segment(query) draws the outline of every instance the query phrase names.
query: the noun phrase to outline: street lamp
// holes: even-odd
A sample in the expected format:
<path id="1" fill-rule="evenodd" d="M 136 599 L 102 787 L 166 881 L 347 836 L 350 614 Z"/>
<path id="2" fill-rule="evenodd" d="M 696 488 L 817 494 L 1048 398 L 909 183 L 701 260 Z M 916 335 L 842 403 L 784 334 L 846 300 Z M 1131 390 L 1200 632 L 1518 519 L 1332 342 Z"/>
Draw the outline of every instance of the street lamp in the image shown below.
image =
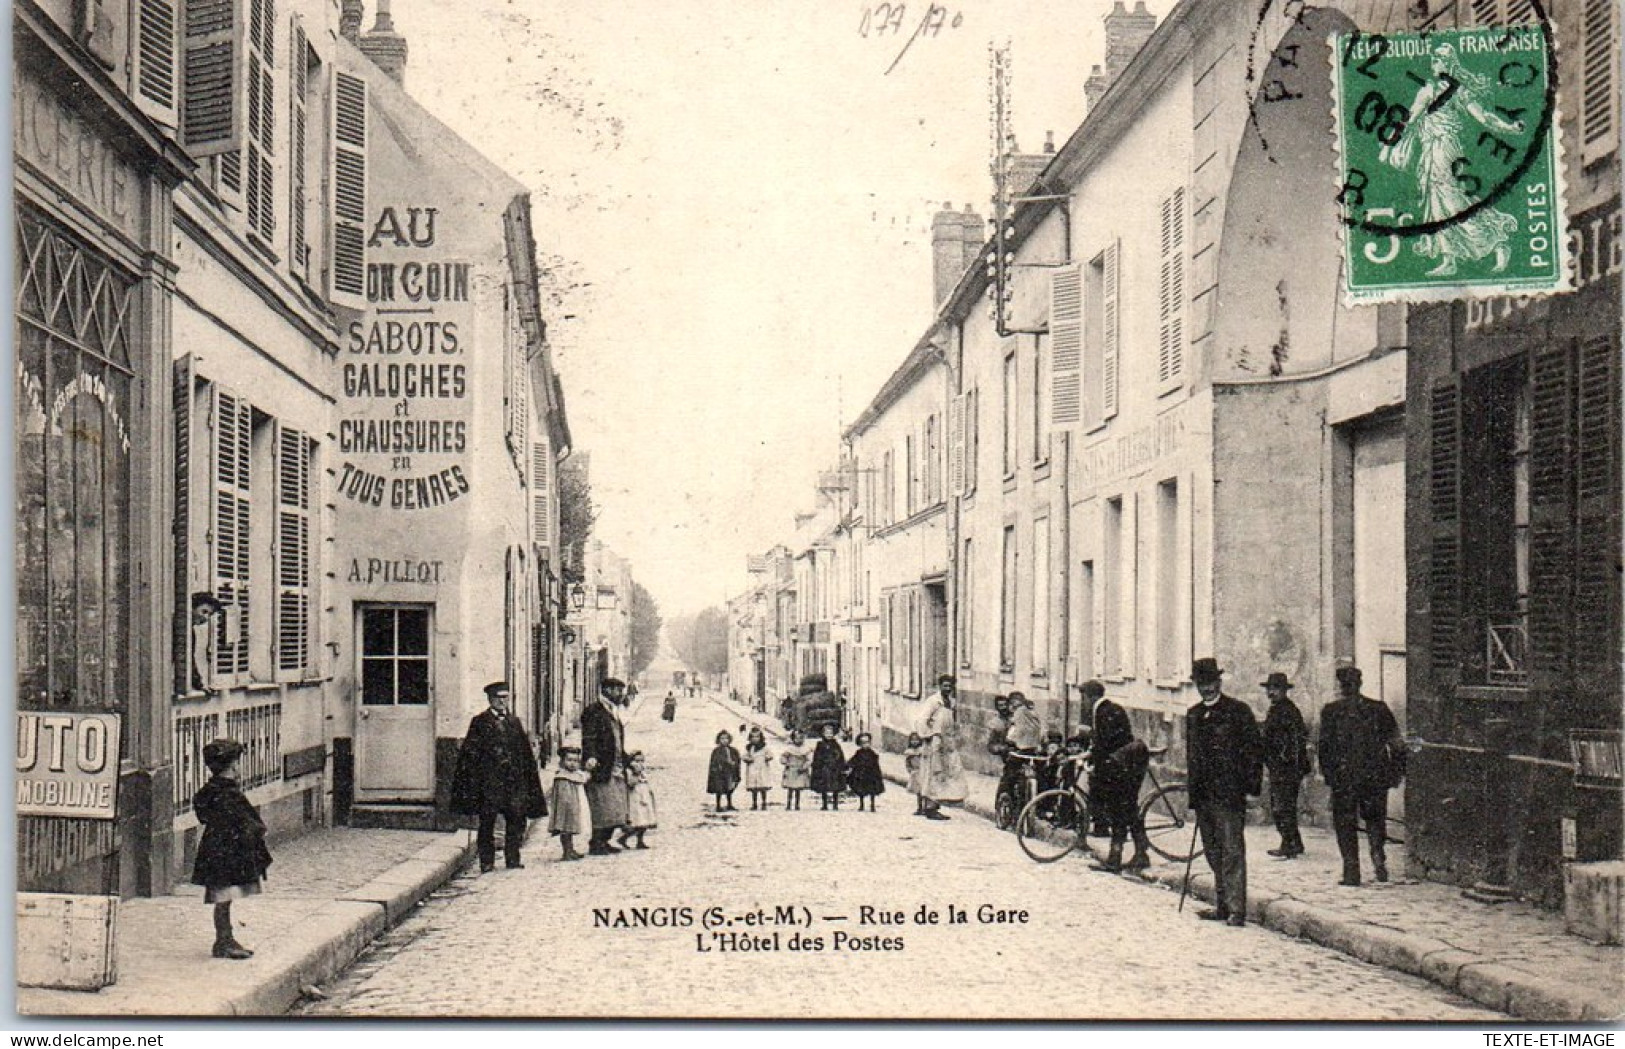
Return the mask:
<path id="1" fill-rule="evenodd" d="M 569 598 L 573 610 L 579 613 L 584 609 L 586 602 L 586 590 L 582 583 L 578 582 L 569 587 Z"/>

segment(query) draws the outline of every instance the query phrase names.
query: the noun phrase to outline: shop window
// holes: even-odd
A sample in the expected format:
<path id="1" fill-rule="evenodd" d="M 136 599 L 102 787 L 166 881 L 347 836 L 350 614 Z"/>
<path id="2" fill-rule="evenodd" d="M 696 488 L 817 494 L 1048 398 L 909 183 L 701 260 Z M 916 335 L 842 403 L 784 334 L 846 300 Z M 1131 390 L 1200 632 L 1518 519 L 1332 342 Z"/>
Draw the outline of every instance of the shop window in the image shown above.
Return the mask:
<path id="1" fill-rule="evenodd" d="M 131 280 L 67 234 L 26 208 L 17 211 L 16 363 L 17 639 L 18 706 L 24 708 L 123 709 L 129 698 L 130 549 L 132 338 L 135 316 Z"/>
<path id="2" fill-rule="evenodd" d="M 1463 684 L 1518 687 L 1528 684 L 1528 627 L 1530 564 L 1530 447 L 1531 391 L 1523 358 L 1470 372 L 1463 381 L 1463 408 L 1474 423 L 1461 429 L 1461 476 L 1472 481 L 1461 486 L 1461 594 L 1465 631 L 1462 655 Z"/>

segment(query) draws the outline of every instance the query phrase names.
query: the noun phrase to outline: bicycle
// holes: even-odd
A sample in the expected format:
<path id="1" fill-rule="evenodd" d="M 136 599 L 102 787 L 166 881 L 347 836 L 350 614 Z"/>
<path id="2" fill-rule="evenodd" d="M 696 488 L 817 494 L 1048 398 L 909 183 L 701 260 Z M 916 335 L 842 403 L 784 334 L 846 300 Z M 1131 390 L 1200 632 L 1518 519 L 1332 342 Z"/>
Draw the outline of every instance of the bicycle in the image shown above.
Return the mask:
<path id="1" fill-rule="evenodd" d="M 1016 782 L 1014 791 L 998 790 L 995 800 L 994 815 L 995 826 L 1001 830 L 1012 830 L 1021 811 L 1037 793 L 1037 763 L 1046 759 L 1042 754 L 1031 754 L 1012 750 L 1001 756 L 1006 759 L 1013 759 L 1023 762 L 1021 773 Z"/>
<path id="2" fill-rule="evenodd" d="M 1201 856 L 1203 851 L 1199 845 L 1193 848 L 1190 827 L 1188 789 L 1185 783 L 1171 783 L 1165 786 L 1157 779 L 1154 767 L 1147 765 L 1147 777 L 1151 788 L 1141 805 L 1138 813 L 1152 850 L 1165 859 L 1177 863 L 1185 863 Z M 1167 753 L 1167 747 L 1149 750 L 1153 759 Z"/>
<path id="3" fill-rule="evenodd" d="M 1047 790 L 1032 798 L 1017 817 L 1016 832 L 1021 849 L 1034 861 L 1044 863 L 1058 861 L 1085 843 L 1090 825 L 1089 799 L 1082 775 L 1072 786 Z M 1189 836 L 1188 789 L 1184 783 L 1163 784 L 1148 765 L 1147 774 L 1150 788 L 1138 810 L 1153 852 L 1171 862 L 1185 863 L 1201 855 L 1201 848 L 1191 848 Z M 1086 754 L 1061 759 L 1063 764 L 1084 760 Z M 1152 757 L 1164 755 L 1166 747 L 1149 751 Z"/>

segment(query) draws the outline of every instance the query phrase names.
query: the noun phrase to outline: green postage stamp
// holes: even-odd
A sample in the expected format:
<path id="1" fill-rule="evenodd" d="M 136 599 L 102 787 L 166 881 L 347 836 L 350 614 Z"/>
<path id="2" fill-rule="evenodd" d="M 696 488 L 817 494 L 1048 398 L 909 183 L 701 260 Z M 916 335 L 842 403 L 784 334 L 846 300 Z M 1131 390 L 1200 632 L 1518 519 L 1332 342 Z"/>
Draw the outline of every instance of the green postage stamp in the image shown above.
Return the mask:
<path id="1" fill-rule="evenodd" d="M 1337 201 L 1344 226 L 1344 293 L 1350 304 L 1550 293 L 1567 289 L 1566 239 L 1558 147 L 1557 94 L 1550 26 L 1544 23 L 1393 35 L 1340 34 L 1333 39 L 1334 108 L 1340 167 Z"/>

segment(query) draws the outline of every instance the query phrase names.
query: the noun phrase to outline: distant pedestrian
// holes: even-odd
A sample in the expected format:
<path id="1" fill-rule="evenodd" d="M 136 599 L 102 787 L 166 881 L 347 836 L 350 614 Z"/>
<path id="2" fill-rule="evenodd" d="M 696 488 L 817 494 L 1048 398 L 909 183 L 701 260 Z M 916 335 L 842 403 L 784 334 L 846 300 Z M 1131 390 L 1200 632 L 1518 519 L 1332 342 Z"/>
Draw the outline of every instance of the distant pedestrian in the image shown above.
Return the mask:
<path id="1" fill-rule="evenodd" d="M 967 795 L 967 782 L 958 749 L 958 736 L 954 710 L 955 678 L 945 673 L 938 678 L 938 693 L 927 700 L 921 713 L 921 736 L 927 749 L 924 817 L 935 820 L 948 820 L 948 816 L 941 812 L 941 804 L 962 802 Z"/>
<path id="2" fill-rule="evenodd" d="M 663 701 L 661 717 L 663 721 L 669 722 L 674 722 L 677 705 L 677 700 L 674 694 L 669 690 Z"/>
<path id="3" fill-rule="evenodd" d="M 740 781 L 741 758 L 739 752 L 732 744 L 733 736 L 724 730 L 718 733 L 708 766 L 707 792 L 714 796 L 715 811 L 735 811 L 732 796 Z"/>
<path id="4" fill-rule="evenodd" d="M 1111 834 L 1108 855 L 1095 869 L 1113 873 L 1146 869 L 1149 865 L 1149 842 L 1139 810 L 1139 795 L 1150 760 L 1147 744 L 1135 737 L 1127 711 L 1105 695 L 1103 684 L 1091 680 L 1082 687 L 1085 697 L 1098 692 L 1091 709 L 1091 781 L 1105 806 L 1104 816 Z M 1125 866 L 1122 858 L 1123 846 L 1132 836 L 1134 852 Z"/>
<path id="5" fill-rule="evenodd" d="M 635 839 L 634 848 L 639 849 L 649 849 L 644 839 L 646 832 L 658 826 L 655 797 L 648 780 L 645 756 L 640 750 L 628 755 L 626 775 L 629 787 L 628 821 L 620 836 L 620 846 L 627 847 L 629 839 Z"/>
<path id="6" fill-rule="evenodd" d="M 786 809 L 800 811 L 801 792 L 811 786 L 810 771 L 812 750 L 800 729 L 792 729 L 788 743 L 780 755 L 782 766 L 782 784 L 786 791 Z"/>
<path id="7" fill-rule="evenodd" d="M 1341 666 L 1335 672 L 1340 698 L 1322 709 L 1318 750 L 1322 774 L 1331 791 L 1332 821 L 1343 864 L 1342 885 L 1359 886 L 1361 878 L 1357 821 L 1364 820 L 1375 879 L 1381 883 L 1389 880 L 1385 854 L 1387 791 L 1401 783 L 1405 772 L 1405 747 L 1395 717 L 1384 702 L 1361 695 L 1362 673 L 1356 666 Z"/>
<path id="8" fill-rule="evenodd" d="M 477 849 L 482 874 L 495 869 L 495 824 L 499 815 L 504 820 L 504 858 L 507 869 L 523 869 L 521 852 L 529 819 L 548 814 L 537 761 L 526 731 L 509 709 L 510 687 L 506 681 L 494 681 L 484 687 L 489 708 L 472 719 L 459 753 L 451 785 L 450 808 L 456 814 L 478 816 Z"/>
<path id="9" fill-rule="evenodd" d="M 205 887 L 204 901 L 214 906 L 213 918 L 216 937 L 212 950 L 213 957 L 240 960 L 251 957 L 255 953 L 236 941 L 231 913 L 232 901 L 261 893 L 261 882 L 273 860 L 265 842 L 266 827 L 255 806 L 250 803 L 237 782 L 238 763 L 244 747 L 233 739 L 217 739 L 203 747 L 203 760 L 212 776 L 194 796 L 193 811 L 204 828 L 195 859 L 192 882 Z"/>
<path id="10" fill-rule="evenodd" d="M 751 810 L 766 810 L 768 806 L 768 793 L 772 785 L 771 770 L 774 757 L 767 744 L 764 731 L 757 725 L 748 730 L 747 742 L 741 757 L 744 767 L 744 784 L 751 797 Z"/>
<path id="11" fill-rule="evenodd" d="M 560 770 L 555 773 L 551 786 L 551 813 L 549 825 L 550 833 L 560 838 L 563 861 L 581 860 L 585 856 L 574 848 L 576 838 L 587 839 L 592 833 L 591 815 L 585 788 L 590 774 L 581 767 L 581 749 L 577 746 L 565 745 L 559 750 Z"/>
<path id="12" fill-rule="evenodd" d="M 1271 702 L 1263 726 L 1264 763 L 1268 774 L 1271 814 L 1280 837 L 1280 845 L 1267 854 L 1283 859 L 1293 859 L 1305 851 L 1300 831 L 1298 808 L 1301 782 L 1311 771 L 1307 728 L 1303 716 L 1288 694 L 1294 686 L 1285 673 L 1271 672 L 1262 684 Z"/>
<path id="13" fill-rule="evenodd" d="M 610 842 L 611 837 L 627 823 L 628 792 L 624 774 L 626 748 L 623 706 L 625 702 L 626 685 L 618 679 L 606 678 L 599 683 L 599 700 L 586 706 L 580 714 L 583 766 L 591 774 L 586 789 L 593 827 L 587 854 L 601 856 L 618 854 L 621 850 Z"/>
<path id="14" fill-rule="evenodd" d="M 908 779 L 907 788 L 916 798 L 916 815 L 922 815 L 925 811 L 924 791 L 925 787 L 925 767 L 927 755 L 927 749 L 921 737 L 916 733 L 910 733 L 903 753 Z"/>
<path id="15" fill-rule="evenodd" d="M 841 793 L 846 789 L 846 758 L 838 737 L 838 726 L 830 721 L 821 725 L 821 738 L 813 751 L 811 781 L 812 789 L 820 793 L 823 810 L 839 810 Z"/>
<path id="16" fill-rule="evenodd" d="M 1222 693 L 1222 671 L 1214 659 L 1206 656 L 1193 662 L 1192 679 L 1202 699 L 1186 715 L 1187 759 L 1189 802 L 1196 815 L 1203 849 L 1215 877 L 1216 907 L 1198 910 L 1198 918 L 1223 921 L 1238 927 L 1245 924 L 1247 911 L 1245 839 L 1246 797 L 1260 794 L 1262 787 L 1262 743 L 1256 720 L 1248 705 Z"/>
<path id="17" fill-rule="evenodd" d="M 847 781 L 851 790 L 858 797 L 859 809 L 861 812 L 867 799 L 869 811 L 875 811 L 875 799 L 886 789 L 878 755 L 871 746 L 872 738 L 869 733 L 859 733 L 855 738 L 856 748 L 847 765 Z"/>

